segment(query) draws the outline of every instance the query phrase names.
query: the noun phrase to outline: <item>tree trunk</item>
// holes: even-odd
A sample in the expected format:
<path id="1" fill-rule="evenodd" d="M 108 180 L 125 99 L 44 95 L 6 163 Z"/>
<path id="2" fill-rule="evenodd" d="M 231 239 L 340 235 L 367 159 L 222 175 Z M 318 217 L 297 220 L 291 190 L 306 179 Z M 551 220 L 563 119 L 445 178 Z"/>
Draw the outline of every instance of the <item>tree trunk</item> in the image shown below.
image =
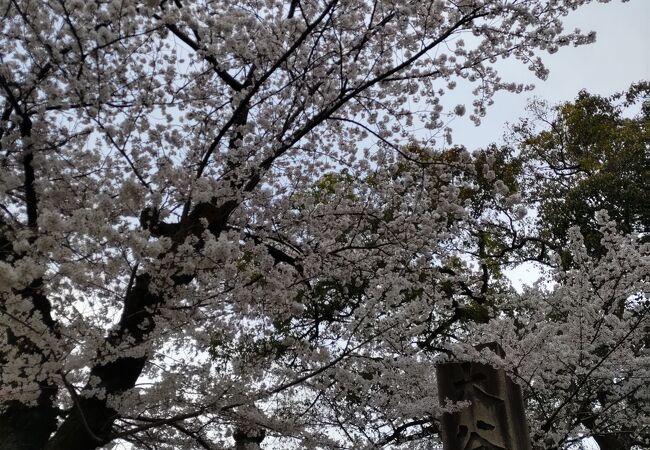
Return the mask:
<path id="1" fill-rule="evenodd" d="M 55 401 L 59 387 L 50 380 L 46 379 L 38 382 L 40 391 L 35 405 L 28 406 L 17 401 L 8 402 L 5 410 L 0 413 L 0 450 L 42 450 L 49 437 L 56 428 L 58 410 L 55 406 Z M 56 326 L 51 314 L 51 306 L 46 296 L 42 292 L 42 280 L 36 279 L 28 286 L 20 291 L 15 293 L 30 301 L 32 308 L 32 314 L 37 313 L 45 330 L 57 336 Z M 18 348 L 20 355 L 29 355 L 43 362 L 47 361 L 49 354 L 47 350 L 41 348 L 26 336 L 22 335 L 10 327 L 5 330 L 4 336 L 8 345 Z M 23 257 L 14 251 L 11 241 L 7 236 L 10 230 L 8 225 L 0 221 L 0 261 L 9 262 L 14 261 Z M 0 354 L 0 375 L 7 359 L 8 355 Z"/>
<path id="2" fill-rule="evenodd" d="M 107 442 L 110 438 L 113 423 L 118 417 L 117 413 L 102 400 L 95 398 L 78 398 L 73 410 L 68 416 L 47 445 L 42 447 L 46 450 L 94 450 Z M 126 294 L 124 307 L 118 327 L 108 336 L 109 347 L 117 348 L 126 339 L 137 345 L 143 342 L 155 326 L 155 317 L 151 311 L 164 300 L 158 295 L 151 292 L 150 287 L 152 277 L 148 274 L 141 274 L 136 277 L 133 287 Z M 108 363 L 102 361 L 104 355 L 100 353 L 97 361 L 90 374 L 100 380 L 98 387 L 105 390 L 106 396 L 120 394 L 134 387 L 147 361 L 147 355 L 139 358 L 129 357 L 122 357 Z M 173 240 L 179 244 L 184 242 L 186 237 L 191 234 L 200 235 L 203 231 L 202 218 L 209 222 L 209 230 L 217 236 L 223 231 L 228 217 L 238 204 L 233 201 L 227 201 L 220 207 L 205 203 L 196 205 L 194 209 L 174 230 Z M 193 275 L 175 275 L 171 278 L 176 285 L 183 285 L 192 281 Z"/>
<path id="3" fill-rule="evenodd" d="M 633 444 L 629 442 L 629 438 L 620 434 L 612 434 L 608 435 L 600 434 L 594 434 L 593 438 L 598 445 L 600 450 L 630 450 Z"/>
<path id="4" fill-rule="evenodd" d="M 74 408 L 47 445 L 45 450 L 87 450 L 94 449 L 104 444 L 109 438 L 113 423 L 117 416 L 116 411 L 109 407 L 103 399 L 77 397 Z M 117 347 L 126 336 L 130 337 L 136 345 L 142 342 L 153 329 L 155 323 L 148 307 L 155 306 L 161 299 L 149 291 L 150 276 L 144 274 L 137 276 L 133 288 L 127 293 L 124 310 L 118 328 L 108 338 L 109 347 Z M 144 367 L 147 358 L 144 356 L 139 358 L 123 357 L 108 363 L 99 362 L 91 371 L 91 376 L 99 379 L 99 385 L 94 387 L 103 388 L 107 396 L 121 394 L 134 386 Z M 97 355 L 100 362 L 103 355 Z"/>
<path id="5" fill-rule="evenodd" d="M 48 396 L 47 391 L 42 391 L 41 397 L 45 397 L 41 400 L 39 397 L 38 405 L 31 407 L 16 402 L 10 405 L 0 416 L 0 449 L 5 450 L 42 450 L 47 441 L 56 428 L 56 411 L 52 406 L 52 401 Z"/>

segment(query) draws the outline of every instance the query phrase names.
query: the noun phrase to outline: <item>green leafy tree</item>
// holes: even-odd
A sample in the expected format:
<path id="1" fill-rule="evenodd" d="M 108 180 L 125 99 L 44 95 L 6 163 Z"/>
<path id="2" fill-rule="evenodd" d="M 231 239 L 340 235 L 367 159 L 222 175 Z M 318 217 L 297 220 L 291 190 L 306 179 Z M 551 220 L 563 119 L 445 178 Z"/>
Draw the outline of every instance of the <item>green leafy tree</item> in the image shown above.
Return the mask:
<path id="1" fill-rule="evenodd" d="M 535 103 L 532 108 L 538 121 L 548 125 L 544 131 L 536 132 L 530 121 L 525 121 L 516 128 L 516 135 L 521 143 L 521 159 L 527 164 L 527 197 L 538 206 L 538 223 L 543 238 L 548 239 L 558 250 L 567 243 L 568 230 L 574 226 L 579 226 L 589 253 L 601 257 L 605 249 L 600 243 L 602 236 L 598 230 L 596 213 L 604 209 L 622 233 L 648 233 L 650 229 L 650 125 L 650 107 L 647 101 L 650 83 L 635 84 L 624 94 L 617 94 L 608 98 L 590 94 L 585 91 L 580 92 L 575 101 L 562 104 L 550 109 L 542 103 Z M 632 118 L 624 114 L 639 105 L 641 111 Z M 569 265 L 569 255 L 564 254 L 564 262 Z"/>

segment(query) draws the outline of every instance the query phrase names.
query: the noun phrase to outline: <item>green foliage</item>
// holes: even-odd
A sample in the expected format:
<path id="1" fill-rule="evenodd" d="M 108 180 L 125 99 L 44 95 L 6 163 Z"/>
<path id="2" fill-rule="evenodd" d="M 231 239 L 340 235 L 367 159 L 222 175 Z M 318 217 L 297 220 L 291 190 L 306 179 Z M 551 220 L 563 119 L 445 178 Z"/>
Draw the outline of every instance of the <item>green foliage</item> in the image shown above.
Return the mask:
<path id="1" fill-rule="evenodd" d="M 514 156 L 512 148 L 492 145 L 486 149 L 476 152 L 474 156 L 475 177 L 474 179 L 475 187 L 465 194 L 476 216 L 478 216 L 484 213 L 489 208 L 493 209 L 503 207 L 503 201 L 495 197 L 494 192 L 494 186 L 495 180 L 501 180 L 508 189 L 511 194 L 520 190 L 520 178 L 523 167 L 521 158 Z"/>
<path id="2" fill-rule="evenodd" d="M 626 107 L 635 106 L 643 95 L 647 96 L 650 91 L 647 82 L 633 85 L 627 93 L 605 98 L 582 91 L 574 102 L 560 105 L 553 109 L 550 119 L 542 117 L 551 126 L 546 131 L 534 133 L 526 122 L 516 130 L 522 144 L 521 156 L 527 165 L 529 199 L 539 205 L 539 224 L 543 236 L 553 242 L 558 249 L 564 246 L 569 228 L 579 226 L 590 254 L 601 255 L 603 251 L 596 215 L 599 210 L 606 210 L 610 219 L 614 221 L 622 232 L 648 233 L 650 229 L 650 139 L 650 108 L 642 107 L 642 112 L 633 118 L 625 117 Z"/>
<path id="3" fill-rule="evenodd" d="M 460 321 L 464 322 L 487 323 L 490 319 L 490 311 L 488 307 L 482 304 L 476 302 L 472 302 L 466 306 L 460 307 L 458 309 L 458 316 Z"/>
<path id="4" fill-rule="evenodd" d="M 354 192 L 356 180 L 352 177 L 345 168 L 340 172 L 331 172 L 324 175 L 321 178 L 312 189 L 312 194 L 316 203 L 327 203 L 329 199 L 334 197 L 340 190 L 344 193 L 343 197 L 349 201 L 354 201 L 358 198 Z"/>

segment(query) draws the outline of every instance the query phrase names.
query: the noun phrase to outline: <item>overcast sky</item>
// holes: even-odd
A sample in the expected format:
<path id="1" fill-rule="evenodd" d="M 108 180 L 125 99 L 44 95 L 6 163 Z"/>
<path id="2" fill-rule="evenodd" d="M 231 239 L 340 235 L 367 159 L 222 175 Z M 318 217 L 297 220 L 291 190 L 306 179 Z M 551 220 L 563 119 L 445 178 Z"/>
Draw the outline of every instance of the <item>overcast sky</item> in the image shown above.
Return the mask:
<path id="1" fill-rule="evenodd" d="M 520 94 L 502 93 L 496 96 L 495 103 L 489 110 L 480 127 L 476 127 L 465 118 L 455 120 L 452 126 L 454 130 L 454 143 L 464 145 L 471 150 L 499 140 L 506 129 L 505 122 L 516 122 L 518 118 L 524 116 L 528 97 L 537 96 L 554 104 L 560 102 L 574 99 L 581 89 L 606 96 L 626 89 L 632 82 L 650 79 L 650 0 L 634 0 L 624 3 L 619 0 L 604 4 L 595 2 L 574 12 L 565 19 L 565 31 L 578 28 L 586 32 L 595 30 L 598 38 L 594 44 L 577 47 L 564 47 L 552 55 L 541 55 L 551 73 L 545 82 L 535 78 L 523 64 L 506 63 L 502 73 L 505 79 L 536 84 L 535 91 Z"/>

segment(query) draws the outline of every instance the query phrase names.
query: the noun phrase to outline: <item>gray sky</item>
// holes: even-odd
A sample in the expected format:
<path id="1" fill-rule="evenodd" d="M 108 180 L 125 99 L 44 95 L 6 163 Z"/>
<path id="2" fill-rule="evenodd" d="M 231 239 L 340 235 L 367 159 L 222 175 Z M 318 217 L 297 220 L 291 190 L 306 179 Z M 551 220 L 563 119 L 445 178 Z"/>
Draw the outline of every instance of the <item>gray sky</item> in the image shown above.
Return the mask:
<path id="1" fill-rule="evenodd" d="M 525 109 L 529 97 L 536 96 L 548 101 L 552 104 L 573 99 L 582 88 L 592 93 L 609 95 L 626 89 L 632 82 L 650 79 L 650 0 L 632 0 L 623 4 L 620 0 L 614 0 L 605 4 L 595 2 L 574 12 L 565 19 L 565 31 L 579 28 L 585 32 L 596 31 L 597 39 L 594 44 L 577 47 L 564 47 L 552 55 L 542 55 L 550 74 L 546 81 L 539 80 L 520 63 L 505 62 L 502 72 L 504 79 L 536 84 L 535 90 L 521 94 L 501 93 L 496 96 L 495 103 L 489 110 L 480 127 L 476 127 L 465 118 L 455 120 L 451 125 L 454 130 L 454 143 L 464 145 L 471 150 L 500 140 L 506 128 L 506 122 L 513 123 L 526 114 Z"/>

